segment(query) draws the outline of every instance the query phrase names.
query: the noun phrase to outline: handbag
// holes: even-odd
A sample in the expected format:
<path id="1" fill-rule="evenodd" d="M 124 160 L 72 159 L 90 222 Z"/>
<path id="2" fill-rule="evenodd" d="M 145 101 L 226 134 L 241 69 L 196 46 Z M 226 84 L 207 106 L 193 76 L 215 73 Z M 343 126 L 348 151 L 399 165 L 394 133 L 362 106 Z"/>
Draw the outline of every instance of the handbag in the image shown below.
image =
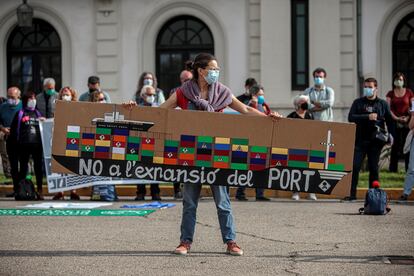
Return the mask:
<path id="1" fill-rule="evenodd" d="M 376 129 L 374 133 L 374 139 L 378 140 L 382 142 L 387 143 L 389 139 L 389 135 L 388 131 L 382 128 L 377 125 L 376 124 Z"/>

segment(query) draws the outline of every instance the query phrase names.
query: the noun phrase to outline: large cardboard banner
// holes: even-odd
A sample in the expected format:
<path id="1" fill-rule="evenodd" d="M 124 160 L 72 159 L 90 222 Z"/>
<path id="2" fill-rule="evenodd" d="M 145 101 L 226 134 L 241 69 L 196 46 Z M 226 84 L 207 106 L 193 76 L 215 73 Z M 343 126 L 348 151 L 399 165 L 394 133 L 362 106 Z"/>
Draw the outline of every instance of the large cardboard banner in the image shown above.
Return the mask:
<path id="1" fill-rule="evenodd" d="M 69 103 L 58 101 L 56 108 L 53 142 L 52 171 L 58 173 L 71 173 L 81 175 L 131 178 L 171 182 L 252 187 L 313 193 L 343 195 L 349 195 L 355 134 L 355 124 L 324 122 L 306 120 L 282 119 L 275 121 L 267 117 L 238 115 L 142 107 L 135 107 L 131 110 L 115 104 Z"/>
<path id="2" fill-rule="evenodd" d="M 90 176 L 82 176 L 71 174 L 66 174 L 52 173 L 51 167 L 52 153 L 52 143 L 54 124 L 54 118 L 39 122 L 40 130 L 42 141 L 42 145 L 44 157 L 46 176 L 48 187 L 48 191 L 51 193 L 62 192 L 80 188 L 98 185 L 135 184 L 153 184 L 155 181 L 148 180 L 126 179 L 121 179 L 112 177 Z"/>

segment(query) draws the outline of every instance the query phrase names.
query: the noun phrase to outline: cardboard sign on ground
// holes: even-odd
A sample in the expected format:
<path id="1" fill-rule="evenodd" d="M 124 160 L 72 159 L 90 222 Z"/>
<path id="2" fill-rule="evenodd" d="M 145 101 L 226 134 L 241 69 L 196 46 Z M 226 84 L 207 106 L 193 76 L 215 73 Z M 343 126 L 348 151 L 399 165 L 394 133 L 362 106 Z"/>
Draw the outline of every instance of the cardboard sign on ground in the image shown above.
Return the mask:
<path id="1" fill-rule="evenodd" d="M 355 125 L 346 123 L 321 122 L 308 120 L 282 119 L 275 121 L 268 117 L 239 115 L 143 107 L 135 107 L 131 110 L 115 104 L 107 104 L 64 102 L 58 101 L 56 108 L 52 155 L 52 171 L 58 173 L 72 173 L 80 175 L 105 176 L 173 182 L 273 189 L 325 194 L 333 194 L 341 196 L 349 194 L 355 134 Z"/>

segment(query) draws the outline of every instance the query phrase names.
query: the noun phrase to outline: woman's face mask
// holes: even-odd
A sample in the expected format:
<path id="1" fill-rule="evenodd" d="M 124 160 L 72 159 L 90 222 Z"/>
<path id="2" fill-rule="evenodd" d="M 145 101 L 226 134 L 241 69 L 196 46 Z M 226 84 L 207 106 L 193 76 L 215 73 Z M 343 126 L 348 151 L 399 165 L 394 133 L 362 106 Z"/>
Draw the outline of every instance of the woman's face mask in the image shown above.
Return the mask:
<path id="1" fill-rule="evenodd" d="M 36 99 L 29 99 L 27 103 L 27 107 L 30 109 L 35 109 L 36 105 Z"/>
<path id="2" fill-rule="evenodd" d="M 144 79 L 143 82 L 144 85 L 148 85 L 152 86 L 153 84 L 153 80 L 151 79 Z"/>
<path id="3" fill-rule="evenodd" d="M 155 96 L 153 95 L 149 96 L 146 96 L 146 99 L 145 99 L 148 104 L 150 104 L 154 103 L 155 99 Z"/>
<path id="4" fill-rule="evenodd" d="M 401 88 L 404 86 L 404 81 L 402 80 L 395 80 L 394 83 L 395 86 Z"/>
<path id="5" fill-rule="evenodd" d="M 71 95 L 63 95 L 62 98 L 63 101 L 71 101 L 72 99 Z"/>
<path id="6" fill-rule="evenodd" d="M 258 101 L 258 104 L 264 104 L 265 100 L 264 95 L 261 95 L 257 97 Z"/>
<path id="7" fill-rule="evenodd" d="M 219 77 L 219 75 L 220 71 L 218 70 L 208 70 L 208 72 L 206 76 L 204 76 L 204 78 L 209 85 L 210 85 L 218 81 Z"/>

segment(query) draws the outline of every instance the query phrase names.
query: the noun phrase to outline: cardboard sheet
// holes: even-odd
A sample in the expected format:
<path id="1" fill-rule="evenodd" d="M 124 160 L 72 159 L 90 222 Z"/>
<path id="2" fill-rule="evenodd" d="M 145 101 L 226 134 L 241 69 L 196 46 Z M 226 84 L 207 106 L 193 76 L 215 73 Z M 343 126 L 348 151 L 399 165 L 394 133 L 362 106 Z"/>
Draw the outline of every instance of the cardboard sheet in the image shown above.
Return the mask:
<path id="1" fill-rule="evenodd" d="M 286 119 L 274 121 L 270 117 L 250 116 L 142 107 L 135 107 L 131 110 L 115 104 L 75 103 L 58 101 L 56 108 L 52 155 L 52 171 L 56 173 L 71 173 L 80 175 L 103 176 L 143 179 L 167 182 L 255 187 L 326 194 L 347 195 L 350 188 L 355 132 L 355 124 Z"/>

